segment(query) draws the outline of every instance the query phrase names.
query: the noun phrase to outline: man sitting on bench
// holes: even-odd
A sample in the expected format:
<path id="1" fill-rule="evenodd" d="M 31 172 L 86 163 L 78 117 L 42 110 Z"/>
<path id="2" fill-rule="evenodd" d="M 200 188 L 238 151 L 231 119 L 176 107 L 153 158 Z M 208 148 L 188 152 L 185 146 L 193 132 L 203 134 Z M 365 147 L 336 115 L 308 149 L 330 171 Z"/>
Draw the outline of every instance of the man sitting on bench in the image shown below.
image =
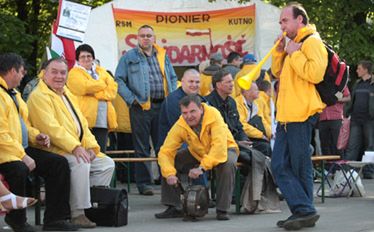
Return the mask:
<path id="1" fill-rule="evenodd" d="M 177 174 L 188 174 L 189 178 L 196 179 L 205 171 L 216 168 L 217 178 L 217 204 L 216 208 L 217 216 L 217 220 L 229 220 L 227 212 L 230 206 L 234 183 L 234 179 L 238 154 L 238 148 L 231 134 L 218 111 L 202 102 L 198 95 L 189 95 L 181 99 L 180 104 L 182 115 L 170 130 L 162 147 L 158 155 L 158 160 L 161 170 L 162 175 L 167 181 L 162 181 L 161 196 L 161 202 L 169 207 L 163 212 L 155 215 L 156 218 L 169 218 L 182 217 L 182 204 L 180 198 L 180 191 L 174 187 L 179 181 Z M 184 142 L 189 148 L 179 151 L 178 150 Z"/>

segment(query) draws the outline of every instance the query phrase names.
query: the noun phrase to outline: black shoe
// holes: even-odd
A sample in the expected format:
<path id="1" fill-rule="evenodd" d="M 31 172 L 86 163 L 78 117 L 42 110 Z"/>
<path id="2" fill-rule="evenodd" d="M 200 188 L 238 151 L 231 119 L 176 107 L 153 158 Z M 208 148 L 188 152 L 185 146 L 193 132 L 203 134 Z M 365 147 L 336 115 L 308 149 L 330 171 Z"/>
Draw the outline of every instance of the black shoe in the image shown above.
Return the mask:
<path id="1" fill-rule="evenodd" d="M 215 208 L 216 207 L 216 203 L 212 200 L 210 198 L 208 208 Z"/>
<path id="2" fill-rule="evenodd" d="M 374 173 L 364 173 L 363 176 L 364 179 L 374 179 Z"/>
<path id="3" fill-rule="evenodd" d="M 284 227 L 284 223 L 288 220 L 293 219 L 297 216 L 294 215 L 291 215 L 291 216 L 284 220 L 279 220 L 276 224 L 278 227 L 283 228 Z"/>
<path id="4" fill-rule="evenodd" d="M 26 222 L 25 223 L 20 225 L 20 224 L 15 223 L 11 222 L 11 220 L 9 218 L 5 217 L 4 221 L 11 227 L 14 232 L 35 232 L 36 230 L 35 228 Z"/>
<path id="5" fill-rule="evenodd" d="M 298 216 L 296 215 L 293 217 L 288 219 L 284 222 L 283 227 L 284 228 L 287 230 L 298 230 L 304 227 L 314 227 L 320 216 L 319 215 L 315 213 L 310 213 L 312 214 L 307 214 L 302 216 Z"/>
<path id="6" fill-rule="evenodd" d="M 49 223 L 45 223 L 43 226 L 43 231 L 77 231 L 79 228 L 80 227 L 66 220 L 58 220 Z"/>
<path id="7" fill-rule="evenodd" d="M 141 195 L 150 196 L 154 195 L 153 188 L 150 186 L 146 186 L 141 190 L 139 190 L 139 192 Z"/>
<path id="8" fill-rule="evenodd" d="M 159 219 L 170 218 L 179 218 L 183 217 L 183 211 L 178 209 L 177 208 L 173 206 L 170 206 L 163 212 L 155 214 L 155 217 Z"/>
<path id="9" fill-rule="evenodd" d="M 226 211 L 216 210 L 216 219 L 220 221 L 229 220 L 230 220 L 230 219 L 227 212 Z"/>

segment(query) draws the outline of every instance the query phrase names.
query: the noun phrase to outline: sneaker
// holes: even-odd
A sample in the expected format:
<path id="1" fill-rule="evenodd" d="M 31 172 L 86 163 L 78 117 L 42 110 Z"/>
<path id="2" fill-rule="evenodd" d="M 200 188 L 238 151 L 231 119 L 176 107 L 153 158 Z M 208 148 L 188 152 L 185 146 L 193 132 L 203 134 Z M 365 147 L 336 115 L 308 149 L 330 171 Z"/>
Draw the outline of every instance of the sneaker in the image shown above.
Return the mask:
<path id="1" fill-rule="evenodd" d="M 163 212 L 155 214 L 155 216 L 157 219 L 174 218 L 179 218 L 183 217 L 183 211 L 178 209 L 177 208 L 173 206 L 170 206 Z"/>
<path id="2" fill-rule="evenodd" d="M 301 216 L 295 216 L 291 218 L 286 220 L 283 225 L 283 229 L 284 228 L 287 230 L 298 230 L 304 227 L 314 227 L 320 216 L 319 215 L 315 213 L 310 213 L 312 214 L 308 214 Z"/>
<path id="3" fill-rule="evenodd" d="M 33 232 L 38 231 L 35 228 L 26 222 L 25 223 L 20 225 L 21 224 L 14 223 L 7 217 L 5 217 L 4 220 L 6 223 L 7 224 L 11 227 L 14 232 Z"/>
<path id="4" fill-rule="evenodd" d="M 230 220 L 230 219 L 227 212 L 226 211 L 216 210 L 216 219 L 220 221 L 229 220 Z"/>
<path id="5" fill-rule="evenodd" d="M 58 221 L 54 221 L 47 223 L 46 222 L 43 226 L 43 231 L 77 231 L 79 228 L 79 226 L 72 223 L 66 220 L 56 220 Z"/>
<path id="6" fill-rule="evenodd" d="M 83 214 L 80 215 L 71 219 L 71 223 L 73 223 L 75 225 L 80 227 L 81 228 L 94 228 L 96 227 L 96 223 L 95 223 L 91 221 Z"/>

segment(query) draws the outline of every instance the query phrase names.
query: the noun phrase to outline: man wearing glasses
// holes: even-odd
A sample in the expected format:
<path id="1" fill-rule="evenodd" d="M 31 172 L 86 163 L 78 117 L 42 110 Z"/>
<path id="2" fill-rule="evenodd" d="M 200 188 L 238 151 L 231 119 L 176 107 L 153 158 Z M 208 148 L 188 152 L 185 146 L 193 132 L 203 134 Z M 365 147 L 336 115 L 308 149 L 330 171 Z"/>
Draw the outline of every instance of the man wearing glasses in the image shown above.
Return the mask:
<path id="1" fill-rule="evenodd" d="M 115 74 L 115 78 L 118 84 L 118 92 L 129 106 L 130 116 L 130 120 L 133 136 L 133 143 L 137 157 L 150 157 L 150 147 L 151 149 L 149 137 L 151 137 L 153 145 L 157 145 L 158 129 L 158 117 L 161 104 L 167 95 L 176 89 L 177 77 L 165 50 L 155 44 L 155 36 L 153 28 L 148 25 L 143 25 L 138 30 L 138 46 L 127 52 L 121 58 L 117 66 Z M 152 180 L 151 169 L 149 163 L 135 163 L 135 179 L 140 194 L 145 195 L 153 195 Z"/>

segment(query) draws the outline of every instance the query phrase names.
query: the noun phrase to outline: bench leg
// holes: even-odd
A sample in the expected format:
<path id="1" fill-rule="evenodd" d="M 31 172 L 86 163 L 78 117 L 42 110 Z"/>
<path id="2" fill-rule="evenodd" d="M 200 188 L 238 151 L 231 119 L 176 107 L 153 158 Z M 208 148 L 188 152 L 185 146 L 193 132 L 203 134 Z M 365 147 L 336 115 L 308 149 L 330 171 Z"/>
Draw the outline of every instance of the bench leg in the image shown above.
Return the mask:
<path id="1" fill-rule="evenodd" d="M 35 206 L 35 224 L 37 225 L 41 225 L 41 210 L 40 193 L 41 184 L 40 182 L 40 178 L 39 176 L 35 176 L 34 196 L 35 196 L 38 201 Z"/>
<path id="2" fill-rule="evenodd" d="M 324 203 L 325 201 L 325 161 L 323 160 L 322 159 L 320 163 L 321 165 L 321 192 L 322 190 L 321 198 L 321 202 Z"/>
<path id="3" fill-rule="evenodd" d="M 131 186 L 130 180 L 131 182 L 130 174 L 131 170 L 130 172 L 130 162 L 127 162 L 127 185 L 128 193 L 130 193 L 130 184 Z"/>
<path id="4" fill-rule="evenodd" d="M 116 184 L 117 180 L 116 175 L 116 168 L 114 168 L 113 175 L 111 180 L 110 185 L 112 188 L 116 188 Z"/>
<path id="5" fill-rule="evenodd" d="M 240 172 L 239 168 L 236 169 L 235 180 L 235 208 L 236 206 L 235 211 L 238 214 L 240 214 L 240 209 L 241 205 L 240 202 L 241 192 L 241 188 L 240 184 L 241 184 Z"/>

